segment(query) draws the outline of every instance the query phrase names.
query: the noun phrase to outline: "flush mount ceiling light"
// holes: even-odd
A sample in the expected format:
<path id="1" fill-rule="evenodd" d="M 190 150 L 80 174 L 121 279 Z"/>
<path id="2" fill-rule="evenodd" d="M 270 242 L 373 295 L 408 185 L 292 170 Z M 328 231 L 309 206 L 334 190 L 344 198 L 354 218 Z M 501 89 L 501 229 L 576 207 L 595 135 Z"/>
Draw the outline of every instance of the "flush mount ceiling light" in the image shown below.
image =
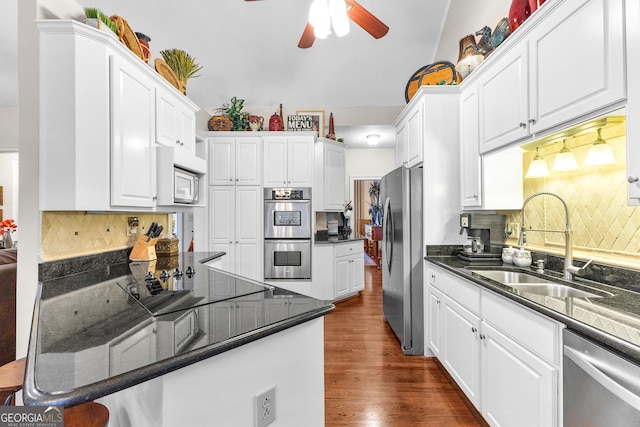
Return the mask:
<path id="1" fill-rule="evenodd" d="M 534 178 L 546 176 L 549 174 L 547 163 L 539 153 L 538 147 L 536 147 L 536 155 L 531 163 L 527 172 L 525 176 L 527 178 Z"/>
<path id="2" fill-rule="evenodd" d="M 557 155 L 554 162 L 553 167 L 553 171 L 566 171 L 577 170 L 578 166 L 574 154 L 566 147 L 566 140 L 563 140 L 563 147 Z"/>
<path id="3" fill-rule="evenodd" d="M 349 18 L 347 14 L 347 8 L 344 0 L 314 0 L 309 11 L 309 23 L 313 26 L 315 38 L 326 39 L 330 32 L 332 27 L 338 37 L 341 37 L 349 33 Z"/>
<path id="4" fill-rule="evenodd" d="M 368 145 L 373 146 L 377 145 L 379 141 L 380 137 L 380 135 L 376 134 L 370 134 L 366 136 L 366 138 Z"/>
<path id="5" fill-rule="evenodd" d="M 585 165 L 592 166 L 596 166 L 614 164 L 616 160 L 612 149 L 601 136 L 601 128 L 597 128 L 598 136 L 596 140 L 590 148 L 587 154 L 585 161 Z"/>

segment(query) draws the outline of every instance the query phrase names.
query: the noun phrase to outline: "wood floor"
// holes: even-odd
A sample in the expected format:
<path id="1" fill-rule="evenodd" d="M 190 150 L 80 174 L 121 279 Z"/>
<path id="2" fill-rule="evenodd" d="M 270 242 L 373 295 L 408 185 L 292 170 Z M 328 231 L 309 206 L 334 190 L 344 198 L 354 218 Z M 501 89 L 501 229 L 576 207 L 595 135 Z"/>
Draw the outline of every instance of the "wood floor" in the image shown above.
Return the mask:
<path id="1" fill-rule="evenodd" d="M 365 289 L 358 297 L 336 304 L 336 309 L 325 318 L 325 426 L 363 426 L 378 427 L 401 426 L 478 426 L 482 425 L 468 407 L 433 359 L 420 356 L 405 356 L 400 349 L 399 342 L 384 319 L 382 309 L 382 287 L 381 270 L 368 265 L 365 269 Z"/>

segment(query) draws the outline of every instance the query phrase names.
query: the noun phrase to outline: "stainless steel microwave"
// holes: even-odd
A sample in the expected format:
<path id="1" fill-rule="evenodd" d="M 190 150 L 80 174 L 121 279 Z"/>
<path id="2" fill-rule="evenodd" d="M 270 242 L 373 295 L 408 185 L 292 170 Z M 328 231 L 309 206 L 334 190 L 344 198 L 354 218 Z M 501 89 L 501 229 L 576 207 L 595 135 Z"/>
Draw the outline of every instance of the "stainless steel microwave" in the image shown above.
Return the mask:
<path id="1" fill-rule="evenodd" d="M 199 178 L 198 174 L 178 168 L 174 168 L 174 203 L 194 204 L 199 202 Z"/>

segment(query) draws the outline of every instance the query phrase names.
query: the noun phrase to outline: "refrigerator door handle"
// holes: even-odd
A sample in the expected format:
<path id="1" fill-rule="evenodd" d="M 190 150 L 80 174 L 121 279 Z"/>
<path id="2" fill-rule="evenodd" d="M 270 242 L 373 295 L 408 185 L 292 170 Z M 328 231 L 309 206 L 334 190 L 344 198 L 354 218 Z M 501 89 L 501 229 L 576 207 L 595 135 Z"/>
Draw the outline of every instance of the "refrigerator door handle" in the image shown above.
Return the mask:
<path id="1" fill-rule="evenodd" d="M 384 250 L 383 255 L 386 254 L 386 258 L 387 270 L 391 271 L 392 258 L 393 254 L 394 230 L 393 217 L 391 211 L 391 201 L 389 197 L 387 197 L 384 204 L 383 213 L 383 226 L 384 246 Z"/>

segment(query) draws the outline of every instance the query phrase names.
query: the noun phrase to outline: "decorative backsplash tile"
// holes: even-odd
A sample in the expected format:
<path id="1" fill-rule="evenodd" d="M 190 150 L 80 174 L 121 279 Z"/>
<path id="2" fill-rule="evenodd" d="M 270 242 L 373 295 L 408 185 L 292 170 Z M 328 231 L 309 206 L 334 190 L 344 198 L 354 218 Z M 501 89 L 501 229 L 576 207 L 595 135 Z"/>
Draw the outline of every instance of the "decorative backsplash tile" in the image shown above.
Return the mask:
<path id="1" fill-rule="evenodd" d="M 525 199 L 536 192 L 545 191 L 555 193 L 564 199 L 568 206 L 574 249 L 583 252 L 593 252 L 596 259 L 599 254 L 604 257 L 621 255 L 632 258 L 640 259 L 640 208 L 627 206 L 626 157 L 626 122 L 602 128 L 602 136 L 612 148 L 617 161 L 613 166 L 583 166 L 588 150 L 597 137 L 596 131 L 573 138 L 567 139 L 567 147 L 574 153 L 580 169 L 569 172 L 555 172 L 551 170 L 555 155 L 562 147 L 562 142 L 540 147 L 539 151 L 549 166 L 550 174 L 542 178 L 523 178 Z M 529 228 L 565 231 L 565 214 L 563 205 L 555 197 L 541 196 L 533 199 L 527 204 L 525 215 L 525 225 Z M 564 249 L 564 233 L 544 233 L 531 231 L 527 233 L 527 244 L 543 248 Z M 521 223 L 521 211 L 506 211 L 508 222 Z M 527 171 L 530 163 L 535 155 L 535 151 L 530 151 L 523 154 L 523 172 Z M 509 239 L 508 244 L 516 244 L 518 239 Z"/>
<path id="2" fill-rule="evenodd" d="M 132 247 L 140 235 L 144 234 L 151 223 L 155 222 L 163 226 L 165 230 L 170 230 L 170 214 L 95 214 L 73 211 L 46 211 L 42 216 L 41 258 L 43 262 L 105 252 L 118 249 Z M 132 216 L 136 216 L 139 220 L 138 235 L 127 236 L 128 220 Z"/>

